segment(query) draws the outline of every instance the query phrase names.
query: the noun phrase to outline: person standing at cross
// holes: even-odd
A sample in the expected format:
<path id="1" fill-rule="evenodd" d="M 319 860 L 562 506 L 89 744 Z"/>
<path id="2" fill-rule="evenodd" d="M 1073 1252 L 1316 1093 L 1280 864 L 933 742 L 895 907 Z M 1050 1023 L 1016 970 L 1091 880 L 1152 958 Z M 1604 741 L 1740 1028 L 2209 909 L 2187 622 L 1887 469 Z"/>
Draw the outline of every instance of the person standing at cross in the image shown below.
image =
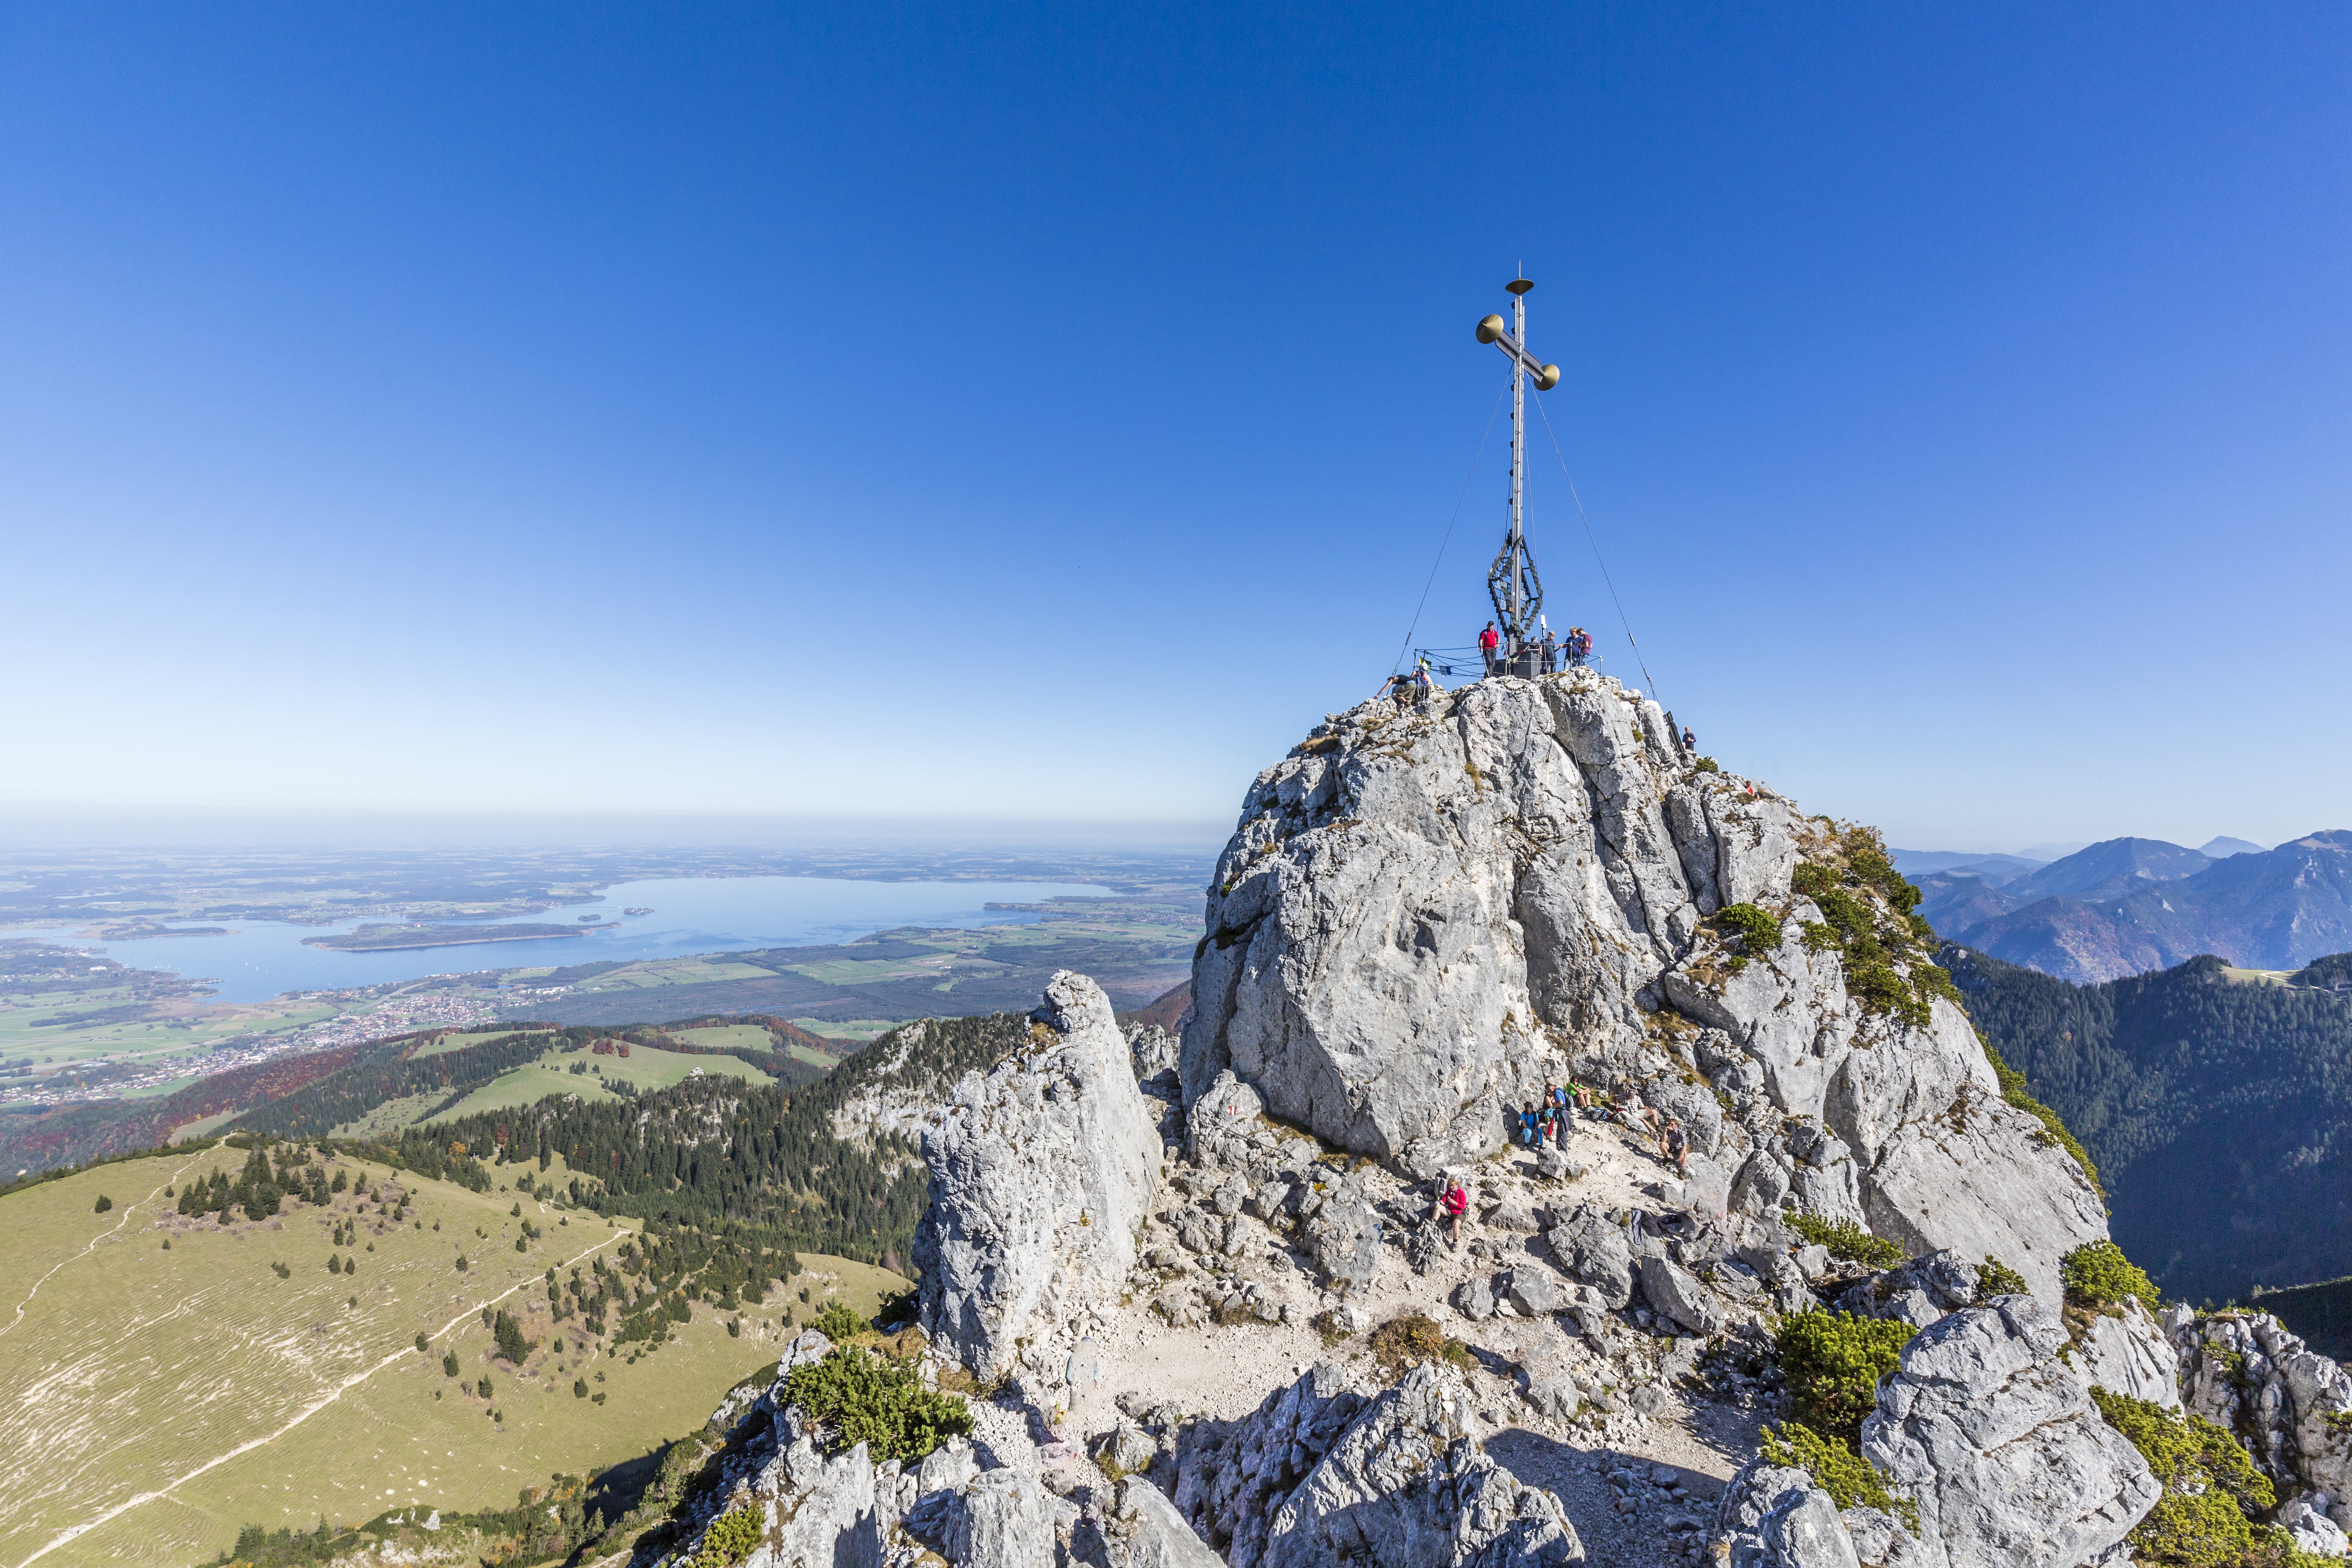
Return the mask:
<path id="1" fill-rule="evenodd" d="M 1494 622 L 1490 619 L 1478 637 L 1478 644 L 1488 675 L 1494 674 L 1496 669 L 1496 653 L 1501 640 Z"/>

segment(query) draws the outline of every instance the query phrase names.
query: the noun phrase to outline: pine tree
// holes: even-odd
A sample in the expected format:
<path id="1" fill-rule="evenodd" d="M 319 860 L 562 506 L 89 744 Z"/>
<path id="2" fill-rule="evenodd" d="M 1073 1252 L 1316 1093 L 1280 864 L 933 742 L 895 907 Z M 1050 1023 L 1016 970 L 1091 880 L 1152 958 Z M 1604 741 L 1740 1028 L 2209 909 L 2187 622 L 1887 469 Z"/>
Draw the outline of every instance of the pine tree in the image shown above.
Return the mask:
<path id="1" fill-rule="evenodd" d="M 341 1263 L 338 1255 L 331 1252 L 327 1266 L 331 1274 L 340 1274 L 341 1270 Z"/>
<path id="2" fill-rule="evenodd" d="M 420 1331 L 415 1337 L 415 1349 L 421 1353 L 429 1353 L 429 1341 L 427 1336 Z"/>
<path id="3" fill-rule="evenodd" d="M 108 1195 L 101 1194 L 96 1199 L 95 1212 L 101 1214 L 110 1211 L 113 1206 L 112 1200 Z"/>

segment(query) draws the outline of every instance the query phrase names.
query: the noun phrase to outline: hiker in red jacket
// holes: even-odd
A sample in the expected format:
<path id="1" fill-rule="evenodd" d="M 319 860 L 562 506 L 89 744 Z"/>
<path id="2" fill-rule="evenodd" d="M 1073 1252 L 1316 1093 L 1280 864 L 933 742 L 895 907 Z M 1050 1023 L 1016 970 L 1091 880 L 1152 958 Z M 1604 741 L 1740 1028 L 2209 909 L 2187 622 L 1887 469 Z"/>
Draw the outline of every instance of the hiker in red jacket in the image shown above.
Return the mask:
<path id="1" fill-rule="evenodd" d="M 1458 1247 L 1462 1218 L 1468 1206 L 1468 1194 L 1459 1177 L 1449 1177 L 1444 1184 L 1433 1217 L 1449 1217 L 1452 1225 L 1451 1242 Z"/>
<path id="2" fill-rule="evenodd" d="M 1488 674 L 1494 674 L 1500 638 L 1494 623 L 1491 619 L 1478 638 L 1478 644 Z"/>

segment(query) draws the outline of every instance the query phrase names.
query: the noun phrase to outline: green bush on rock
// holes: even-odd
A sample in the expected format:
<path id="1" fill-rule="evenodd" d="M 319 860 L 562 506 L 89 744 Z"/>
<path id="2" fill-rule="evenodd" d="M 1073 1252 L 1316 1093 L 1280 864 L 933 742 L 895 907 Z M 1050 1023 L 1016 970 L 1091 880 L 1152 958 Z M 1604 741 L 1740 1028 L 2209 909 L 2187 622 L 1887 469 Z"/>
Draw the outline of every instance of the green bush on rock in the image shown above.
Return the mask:
<path id="1" fill-rule="evenodd" d="M 1880 1473 L 1843 1439 L 1821 1436 L 1799 1421 L 1790 1420 L 1776 1428 L 1767 1425 L 1760 1434 L 1760 1454 L 1767 1463 L 1806 1470 L 1841 1510 L 1856 1506 L 1874 1507 L 1901 1519 L 1916 1536 L 1919 1528 L 1916 1500 L 1891 1493 Z"/>
<path id="2" fill-rule="evenodd" d="M 2138 1300 L 2152 1314 L 2161 1306 L 2160 1295 L 2145 1271 L 2131 1262 L 2113 1241 L 2100 1241 L 2079 1247 L 2063 1255 L 2061 1261 L 2061 1276 L 2069 1303 L 2089 1309 L 2123 1305 L 2126 1300 Z"/>
<path id="3" fill-rule="evenodd" d="M 836 1348 L 821 1360 L 797 1366 L 786 1376 L 783 1403 L 801 1406 L 812 1418 L 833 1427 L 836 1451 L 866 1442 L 875 1463 L 919 1461 L 953 1436 L 970 1432 L 972 1424 L 965 1400 L 956 1395 L 927 1390 L 915 1371 L 882 1361 L 859 1347 Z"/>
<path id="4" fill-rule="evenodd" d="M 1789 1226 L 1808 1242 L 1822 1246 L 1835 1258 L 1879 1268 L 1894 1268 L 1906 1261 L 1906 1255 L 1896 1243 L 1876 1237 L 1852 1220 L 1832 1221 L 1813 1213 L 1800 1211 L 1787 1215 Z"/>
<path id="5" fill-rule="evenodd" d="M 1783 942 L 1784 929 L 1781 921 L 1753 903 L 1740 902 L 1723 907 L 1717 917 L 1719 924 L 1740 939 L 1748 953 L 1759 955 L 1776 951 Z"/>
<path id="6" fill-rule="evenodd" d="M 1976 1300 L 1979 1304 L 2000 1296 L 2030 1293 L 2030 1288 L 2022 1276 L 1995 1258 L 1989 1255 L 1976 1271 Z"/>
<path id="7" fill-rule="evenodd" d="M 2284 1531 L 2257 1531 L 2252 1521 L 2276 1505 L 2274 1488 L 2228 1431 L 2209 1420 L 2094 1387 L 2090 1394 L 2105 1419 L 2140 1452 L 2166 1492 L 2129 1537 L 2136 1562 L 2174 1568 L 2268 1568 L 2293 1549 Z"/>
<path id="8" fill-rule="evenodd" d="M 810 1326 L 828 1339 L 837 1343 L 854 1339 L 866 1329 L 866 1323 L 855 1310 L 843 1302 L 835 1301 L 826 1305 L 816 1316 Z"/>
<path id="9" fill-rule="evenodd" d="M 1918 1331 L 1901 1320 L 1874 1320 L 1814 1310 L 1784 1317 L 1775 1333 L 1776 1350 L 1794 1418 L 1813 1432 L 1851 1445 L 1858 1441 L 1860 1425 L 1874 1407 L 1878 1380 L 1897 1369 L 1901 1350 Z"/>
<path id="10" fill-rule="evenodd" d="M 763 1511 L 758 1505 L 747 1505 L 722 1515 L 710 1525 L 692 1563 L 694 1568 L 730 1568 L 745 1560 L 759 1546 L 764 1525 Z"/>

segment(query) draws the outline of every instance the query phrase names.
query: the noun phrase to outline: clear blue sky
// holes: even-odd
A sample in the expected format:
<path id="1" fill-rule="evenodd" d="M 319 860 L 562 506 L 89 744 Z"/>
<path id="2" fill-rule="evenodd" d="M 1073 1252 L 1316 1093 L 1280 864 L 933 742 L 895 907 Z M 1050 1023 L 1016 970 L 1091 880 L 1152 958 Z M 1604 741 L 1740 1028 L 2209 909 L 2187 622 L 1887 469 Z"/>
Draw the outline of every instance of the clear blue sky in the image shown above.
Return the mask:
<path id="1" fill-rule="evenodd" d="M 1726 764 L 1920 847 L 2115 837 L 2276 838 L 2352 823 L 2345 599 L 2352 575 L 2352 10 L 2341 5 L 1210 8 L 563 5 L 11 5 L 0 18 L 0 520 L 6 534 L 0 805 L 553 814 L 793 814 L 1227 825 L 1253 773 L 1389 671 L 1487 421 L 1504 363 L 1470 331 L 1524 260 L 1535 348 L 1567 372 L 1547 403 L 1660 694 Z M 1538 449 L 1529 507 L 1555 619 L 1594 626 L 1610 669 L 1643 684 L 1548 447 Z M 1504 518 L 1496 428 L 1416 640 L 1467 642 Z"/>

